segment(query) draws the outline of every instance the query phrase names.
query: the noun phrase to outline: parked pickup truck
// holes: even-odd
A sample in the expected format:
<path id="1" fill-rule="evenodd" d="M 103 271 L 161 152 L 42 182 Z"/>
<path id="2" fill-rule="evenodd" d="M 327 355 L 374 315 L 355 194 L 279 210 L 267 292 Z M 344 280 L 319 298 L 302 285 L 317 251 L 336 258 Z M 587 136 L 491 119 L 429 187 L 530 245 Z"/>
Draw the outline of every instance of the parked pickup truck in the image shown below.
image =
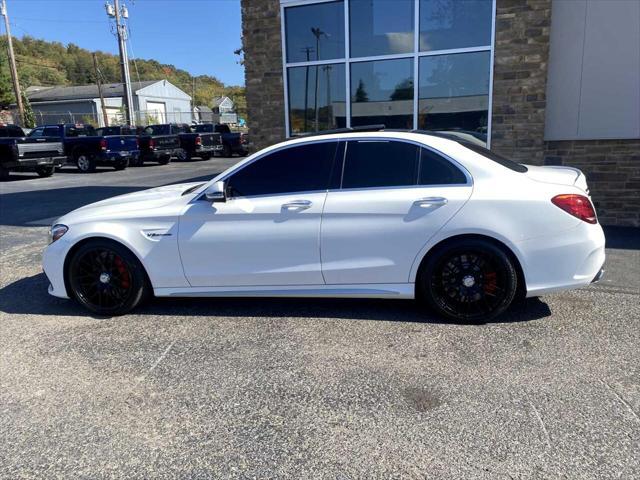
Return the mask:
<path id="1" fill-rule="evenodd" d="M 147 161 L 153 161 L 163 165 L 170 163 L 172 157 L 177 156 L 180 151 L 180 140 L 177 133 L 173 133 L 169 125 L 152 125 L 145 127 L 137 127 L 137 131 L 140 148 L 140 155 L 134 165 L 141 165 Z"/>
<path id="2" fill-rule="evenodd" d="M 134 135 L 109 135 L 99 136 L 92 125 L 74 124 L 62 124 L 58 125 L 49 125 L 35 128 L 28 137 L 35 137 L 40 135 L 56 137 L 62 141 L 65 154 L 70 161 L 74 163 L 81 172 L 90 172 L 95 171 L 97 165 L 113 166 L 116 170 L 124 170 L 139 154 L 138 138 Z"/>
<path id="3" fill-rule="evenodd" d="M 223 150 L 223 147 L 220 134 L 214 132 L 204 133 L 198 133 L 193 131 L 191 126 L 187 124 L 167 124 L 162 127 L 168 127 L 171 133 L 178 135 L 180 145 L 180 149 L 176 155 L 179 160 L 189 160 L 195 156 L 200 157 L 205 160 L 210 159 L 214 154 Z"/>
<path id="4" fill-rule="evenodd" d="M 9 171 L 34 171 L 41 177 L 47 177 L 52 175 L 57 167 L 63 164 L 66 159 L 63 146 L 59 139 L 41 136 L 39 137 L 27 138 L 23 130 L 17 125 L 0 124 L 0 178 L 5 179 L 9 176 Z"/>
<path id="5" fill-rule="evenodd" d="M 206 124 L 199 124 L 194 126 L 194 131 L 198 133 L 208 133 L 213 132 L 221 134 L 222 143 L 223 147 L 221 152 L 223 157 L 230 157 L 235 153 L 244 156 L 248 154 L 249 143 L 247 134 L 242 133 L 232 132 L 227 124 Z"/>

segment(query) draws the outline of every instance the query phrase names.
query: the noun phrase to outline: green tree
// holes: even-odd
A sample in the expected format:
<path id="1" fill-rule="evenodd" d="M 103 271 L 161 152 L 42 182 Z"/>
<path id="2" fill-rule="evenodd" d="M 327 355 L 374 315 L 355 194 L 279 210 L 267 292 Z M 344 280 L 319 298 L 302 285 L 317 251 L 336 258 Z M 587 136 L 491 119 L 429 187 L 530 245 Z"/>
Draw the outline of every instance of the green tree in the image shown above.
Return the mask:
<path id="1" fill-rule="evenodd" d="M 369 100 L 368 95 L 366 91 L 364 82 L 360 79 L 355 95 L 355 102 L 368 102 Z"/>
<path id="2" fill-rule="evenodd" d="M 393 92 L 390 96 L 390 100 L 409 100 L 413 99 L 413 89 L 414 87 L 412 79 L 406 79 L 397 84 Z"/>
<path id="3" fill-rule="evenodd" d="M 36 125 L 35 115 L 31 105 L 27 97 L 22 90 L 21 95 L 23 104 L 24 112 L 23 126 L 26 128 L 34 128 Z"/>

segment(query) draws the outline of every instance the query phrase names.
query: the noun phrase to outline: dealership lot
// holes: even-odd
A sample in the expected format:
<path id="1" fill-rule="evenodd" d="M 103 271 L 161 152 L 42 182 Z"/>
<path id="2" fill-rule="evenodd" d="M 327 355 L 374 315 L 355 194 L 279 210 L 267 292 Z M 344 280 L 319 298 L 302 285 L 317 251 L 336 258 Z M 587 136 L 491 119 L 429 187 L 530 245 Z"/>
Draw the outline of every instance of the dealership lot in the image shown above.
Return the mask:
<path id="1" fill-rule="evenodd" d="M 420 310 L 412 301 L 265 299 L 158 300 L 123 318 L 93 319 L 73 303 L 48 296 L 39 261 L 48 225 L 61 214 L 86 203 L 152 186 L 207 179 L 237 160 L 215 159 L 81 175 L 71 168 L 44 180 L 26 173 L 0 185 L 0 339 L 0 438 L 0 477 L 100 477 L 107 476 L 220 478 L 309 477 L 350 478 L 386 477 L 499 478 L 639 478 L 640 474 L 640 237 L 638 230 L 608 229 L 607 277 L 600 284 L 577 291 L 531 299 L 496 322 L 483 325 L 446 324 Z"/>

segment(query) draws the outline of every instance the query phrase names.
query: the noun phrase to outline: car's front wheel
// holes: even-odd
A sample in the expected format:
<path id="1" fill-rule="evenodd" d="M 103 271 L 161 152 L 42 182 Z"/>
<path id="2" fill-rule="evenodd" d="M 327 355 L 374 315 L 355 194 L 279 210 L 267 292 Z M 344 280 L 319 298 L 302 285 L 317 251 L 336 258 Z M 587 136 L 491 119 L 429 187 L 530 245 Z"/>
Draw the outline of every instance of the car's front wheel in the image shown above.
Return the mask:
<path id="1" fill-rule="evenodd" d="M 67 272 L 68 285 L 72 297 L 87 309 L 101 316 L 114 316 L 126 314 L 140 304 L 150 291 L 146 275 L 142 266 L 136 257 L 127 248 L 113 241 L 100 239 L 87 242 L 75 251 L 69 261 Z"/>
<path id="2" fill-rule="evenodd" d="M 503 313 L 513 301 L 517 288 L 517 273 L 510 257 L 499 247 L 490 242 L 478 239 L 462 239 L 450 243 L 438 249 L 430 255 L 420 269 L 416 287 L 418 296 L 427 302 L 435 312 L 451 320 L 469 322 L 479 322 L 492 319 Z"/>

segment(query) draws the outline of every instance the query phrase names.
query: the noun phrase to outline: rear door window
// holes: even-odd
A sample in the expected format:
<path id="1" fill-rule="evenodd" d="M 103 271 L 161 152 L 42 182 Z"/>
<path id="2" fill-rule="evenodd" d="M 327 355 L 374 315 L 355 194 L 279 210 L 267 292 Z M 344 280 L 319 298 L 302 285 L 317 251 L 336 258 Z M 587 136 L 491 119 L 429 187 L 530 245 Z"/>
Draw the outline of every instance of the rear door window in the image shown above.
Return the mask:
<path id="1" fill-rule="evenodd" d="M 419 147 L 414 144 L 390 140 L 361 140 L 347 142 L 347 150 L 343 169 L 342 184 L 342 189 L 355 188 L 398 187 L 416 185 L 417 180 L 419 153 Z"/>
<path id="2" fill-rule="evenodd" d="M 462 184 L 466 184 L 467 180 L 465 174 L 456 166 L 451 162 L 440 155 L 426 148 L 420 148 L 420 166 L 418 183 L 421 185 L 439 185 Z"/>
<path id="3" fill-rule="evenodd" d="M 331 173 L 338 142 L 322 142 L 290 147 L 268 154 L 243 168 L 230 177 L 228 184 L 232 196 L 244 196 L 273 195 L 285 193 L 320 191 L 328 188 Z"/>

